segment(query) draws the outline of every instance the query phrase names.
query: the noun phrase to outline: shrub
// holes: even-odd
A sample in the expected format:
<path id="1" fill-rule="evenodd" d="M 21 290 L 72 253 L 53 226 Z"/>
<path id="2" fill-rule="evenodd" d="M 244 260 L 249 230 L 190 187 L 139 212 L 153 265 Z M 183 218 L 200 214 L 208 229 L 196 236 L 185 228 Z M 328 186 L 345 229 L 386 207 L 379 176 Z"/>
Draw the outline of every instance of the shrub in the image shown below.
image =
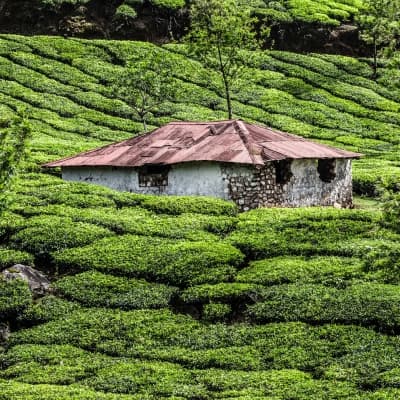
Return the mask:
<path id="1" fill-rule="evenodd" d="M 193 286 L 183 291 L 181 298 L 186 302 L 198 302 L 203 303 L 217 301 L 229 303 L 248 301 L 252 299 L 252 297 L 256 298 L 258 288 L 260 287 L 254 284 L 240 283 L 221 283 L 213 285 L 209 284 L 198 286 Z"/>
<path id="2" fill-rule="evenodd" d="M 5 243 L 8 241 L 10 236 L 19 230 L 24 226 L 24 218 L 14 213 L 4 212 L 1 217 L 0 224 L 0 242 Z"/>
<path id="3" fill-rule="evenodd" d="M 113 363 L 105 356 L 95 354 L 67 345 L 63 346 L 17 345 L 9 350 L 2 358 L 2 363 L 4 371 L 0 371 L 0 378 L 7 379 L 14 378 L 21 382 L 36 384 L 51 384 L 66 385 L 74 383 L 90 376 L 105 365 Z"/>
<path id="4" fill-rule="evenodd" d="M 10 380 L 0 380 L 0 398 L 10 400 L 18 400 L 22 399 L 27 400 L 68 400 L 72 399 L 89 400 L 144 400 L 147 398 L 142 395 L 138 396 L 130 396 L 111 394 L 96 392 L 92 390 L 84 388 L 75 388 L 67 386 L 51 385 L 31 385 Z M 152 400 L 149 397 L 148 400 Z"/>
<path id="5" fill-rule="evenodd" d="M 283 285 L 266 288 L 260 295 L 264 300 L 248 307 L 249 316 L 259 322 L 276 321 L 303 321 L 313 323 L 322 323 L 327 322 L 351 324 L 357 324 L 374 327 L 379 330 L 393 332 L 398 330 L 400 326 L 400 316 L 398 305 L 400 301 L 400 292 L 397 286 L 370 283 L 360 283 L 341 290 L 320 285 L 302 284 Z"/>
<path id="6" fill-rule="evenodd" d="M 301 257 L 278 257 L 252 262 L 246 269 L 240 270 L 235 279 L 239 282 L 253 283 L 267 285 L 274 285 L 286 283 L 295 283 L 299 282 L 312 283 L 320 283 L 339 282 L 346 280 L 363 277 L 362 267 L 363 263 L 359 260 L 351 258 L 327 257 L 313 257 L 309 258 Z"/>
<path id="7" fill-rule="evenodd" d="M 223 321 L 227 319 L 231 313 L 232 311 L 231 307 L 229 304 L 217 303 L 209 303 L 204 306 L 203 313 L 203 319 L 210 322 L 214 322 Z"/>
<path id="8" fill-rule="evenodd" d="M 67 250 L 53 254 L 58 267 L 64 270 L 69 269 L 94 269 L 105 272 L 111 272 L 129 276 L 161 281 L 174 285 L 183 286 L 194 283 L 217 282 L 230 279 L 235 271 L 233 267 L 241 264 L 244 256 L 237 250 L 229 245 L 221 243 L 172 241 L 142 236 L 125 235 L 117 238 L 107 238 L 85 247 Z"/>
<path id="9" fill-rule="evenodd" d="M 157 213 L 162 213 L 176 215 L 184 213 L 192 213 L 216 215 L 235 215 L 238 211 L 236 206 L 234 203 L 215 198 L 188 196 L 152 196 L 148 195 L 140 204 L 141 207 L 151 210 Z"/>
<path id="10" fill-rule="evenodd" d="M 15 318 L 17 314 L 21 312 L 31 303 L 32 299 L 31 293 L 26 282 L 18 279 L 7 281 L 0 276 L 0 321 L 9 318 Z"/>
<path id="11" fill-rule="evenodd" d="M 67 301 L 52 295 L 48 295 L 41 298 L 34 303 L 30 304 L 18 317 L 18 321 L 25 325 L 38 324 L 65 317 L 75 311 L 79 310 L 80 306 L 76 303 Z"/>
<path id="12" fill-rule="evenodd" d="M 63 295 L 86 306 L 94 307 L 99 306 L 127 309 L 142 308 L 156 308 L 167 307 L 172 297 L 176 291 L 174 288 L 159 284 L 151 284 L 144 281 L 112 276 L 93 271 L 63 278 L 55 283 L 55 288 Z"/>
<path id="13" fill-rule="evenodd" d="M 31 254 L 25 252 L 4 248 L 0 248 L 0 271 L 16 264 L 33 265 L 33 258 Z"/>
<path id="14" fill-rule="evenodd" d="M 29 220 L 26 228 L 13 235 L 11 239 L 12 243 L 17 247 L 23 250 L 29 251 L 37 256 L 46 256 L 53 251 L 71 247 L 75 247 L 84 245 L 112 234 L 109 230 L 90 224 L 78 222 L 74 222 L 68 218 L 61 218 L 52 216 L 42 217 L 34 217 Z"/>

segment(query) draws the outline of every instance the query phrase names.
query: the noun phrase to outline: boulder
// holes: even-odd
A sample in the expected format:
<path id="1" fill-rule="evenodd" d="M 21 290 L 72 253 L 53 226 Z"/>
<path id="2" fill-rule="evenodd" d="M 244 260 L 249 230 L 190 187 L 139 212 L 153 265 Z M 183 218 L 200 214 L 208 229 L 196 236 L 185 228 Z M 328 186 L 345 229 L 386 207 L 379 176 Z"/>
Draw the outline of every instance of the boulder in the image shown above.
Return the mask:
<path id="1" fill-rule="evenodd" d="M 6 343 L 9 338 L 11 333 L 10 332 L 10 328 L 8 324 L 9 323 L 0 323 L 0 343 Z"/>
<path id="2" fill-rule="evenodd" d="M 49 291 L 50 287 L 50 282 L 44 274 L 38 271 L 31 267 L 19 264 L 13 266 L 2 271 L 1 274 L 6 280 L 21 279 L 27 282 L 30 289 L 34 295 L 41 296 L 45 294 Z"/>

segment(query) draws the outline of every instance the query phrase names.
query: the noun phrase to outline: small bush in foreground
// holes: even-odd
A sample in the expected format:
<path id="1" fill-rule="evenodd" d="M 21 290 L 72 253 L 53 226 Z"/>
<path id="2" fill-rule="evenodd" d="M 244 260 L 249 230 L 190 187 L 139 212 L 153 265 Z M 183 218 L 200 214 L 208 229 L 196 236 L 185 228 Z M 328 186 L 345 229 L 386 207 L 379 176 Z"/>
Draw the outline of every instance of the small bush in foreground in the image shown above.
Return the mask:
<path id="1" fill-rule="evenodd" d="M 72 269 L 95 270 L 151 280 L 155 280 L 173 285 L 182 286 L 197 283 L 204 283 L 209 282 L 214 283 L 231 279 L 235 271 L 234 267 L 240 265 L 243 261 L 243 255 L 235 248 L 227 244 L 215 242 L 195 242 L 177 241 L 143 236 L 126 235 L 116 238 L 105 238 L 91 245 L 80 248 L 70 249 L 53 254 L 59 268 L 65 270 Z"/>
<path id="2" fill-rule="evenodd" d="M 367 326 L 372 326 L 379 330 L 388 331 L 398 331 L 400 327 L 400 290 L 399 286 L 369 283 L 359 283 L 341 290 L 316 284 L 296 284 L 275 286 L 265 289 L 261 294 L 263 301 L 248 307 L 249 316 L 258 322 L 279 321 L 303 321 L 311 323 L 320 323 L 329 322 L 334 323 L 357 324 Z"/>
<path id="3" fill-rule="evenodd" d="M 42 216 L 40 217 L 34 217 L 29 220 L 26 228 L 18 232 L 11 239 L 12 243 L 19 248 L 30 252 L 38 256 L 48 255 L 50 252 L 66 248 L 81 246 L 102 238 L 113 234 L 107 229 L 90 224 L 78 222 L 74 222 L 68 218 L 62 218 L 51 216 Z"/>
<path id="4" fill-rule="evenodd" d="M 7 281 L 0 277 L 0 321 L 11 317 L 15 318 L 17 314 L 21 312 L 31 303 L 32 299 L 31 293 L 28 287 L 27 283 L 21 280 L 17 279 L 11 281 Z"/>
<path id="5" fill-rule="evenodd" d="M 300 282 L 316 283 L 354 279 L 363 277 L 362 264 L 361 260 L 350 258 L 328 257 L 312 257 L 308 258 L 300 257 L 276 257 L 259 261 L 251 262 L 249 266 L 238 273 L 236 277 L 236 281 L 267 285 L 271 285 Z"/>
<path id="6" fill-rule="evenodd" d="M 25 252 L 13 250 L 12 249 L 0 248 L 0 271 L 4 269 L 12 266 L 16 264 L 33 265 L 33 256 L 30 254 Z"/>
<path id="7" fill-rule="evenodd" d="M 73 300 L 78 301 L 86 306 L 97 307 L 95 306 L 116 307 L 124 309 L 145 308 L 156 308 L 167 307 L 173 295 L 176 291 L 174 288 L 159 284 L 152 284 L 145 281 L 112 276 L 93 271 L 94 272 L 87 272 L 73 276 L 66 277 L 56 282 L 54 286 L 61 294 Z"/>

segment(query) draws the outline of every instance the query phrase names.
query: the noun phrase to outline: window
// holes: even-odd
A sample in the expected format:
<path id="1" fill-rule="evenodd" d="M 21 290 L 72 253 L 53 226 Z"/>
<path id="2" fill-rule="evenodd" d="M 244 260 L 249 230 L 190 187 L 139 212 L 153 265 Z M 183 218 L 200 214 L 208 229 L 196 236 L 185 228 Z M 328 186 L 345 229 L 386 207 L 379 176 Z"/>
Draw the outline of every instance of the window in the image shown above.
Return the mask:
<path id="1" fill-rule="evenodd" d="M 281 160 L 275 162 L 276 183 L 279 184 L 283 185 L 289 182 L 293 175 L 291 171 L 291 160 Z"/>
<path id="2" fill-rule="evenodd" d="M 321 159 L 319 160 L 318 161 L 318 165 L 317 169 L 321 180 L 328 183 L 333 181 L 335 179 L 336 175 L 336 160 L 334 159 Z"/>
<path id="3" fill-rule="evenodd" d="M 159 187 L 168 186 L 168 179 L 169 167 L 164 165 L 150 165 L 139 168 L 139 187 Z"/>

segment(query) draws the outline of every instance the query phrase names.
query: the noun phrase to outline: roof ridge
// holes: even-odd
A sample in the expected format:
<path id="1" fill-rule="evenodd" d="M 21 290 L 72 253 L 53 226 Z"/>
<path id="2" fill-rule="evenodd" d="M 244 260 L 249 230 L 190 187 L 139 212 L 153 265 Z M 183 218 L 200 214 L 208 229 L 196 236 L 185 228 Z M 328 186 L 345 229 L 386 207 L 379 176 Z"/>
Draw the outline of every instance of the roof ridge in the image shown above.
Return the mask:
<path id="1" fill-rule="evenodd" d="M 257 144 L 253 142 L 252 143 L 252 138 L 245 124 L 242 120 L 233 120 L 233 124 L 240 137 L 246 148 L 250 157 L 254 164 L 258 164 L 258 163 L 255 157 L 251 148 L 251 145 Z"/>

